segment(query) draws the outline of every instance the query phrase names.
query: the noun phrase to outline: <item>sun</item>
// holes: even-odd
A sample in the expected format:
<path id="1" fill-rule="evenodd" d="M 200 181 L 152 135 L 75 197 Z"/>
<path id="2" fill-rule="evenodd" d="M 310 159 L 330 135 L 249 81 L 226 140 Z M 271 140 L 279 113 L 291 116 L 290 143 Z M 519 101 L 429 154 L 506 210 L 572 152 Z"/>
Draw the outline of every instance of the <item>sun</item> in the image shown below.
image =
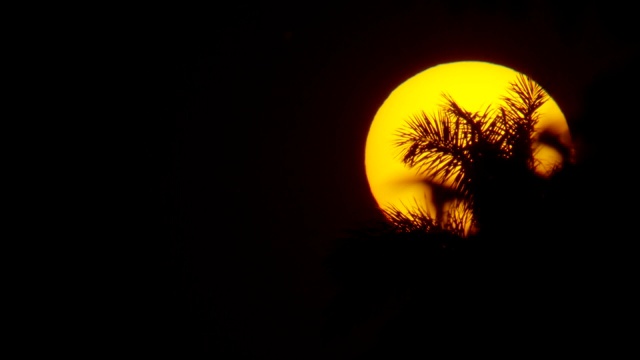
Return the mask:
<path id="1" fill-rule="evenodd" d="M 411 117 L 421 113 L 435 114 L 443 103 L 442 93 L 448 93 L 463 109 L 474 112 L 501 105 L 501 96 L 507 96 L 510 83 L 516 80 L 519 72 L 501 65 L 478 61 L 460 61 L 437 65 L 427 69 L 409 78 L 392 91 L 380 107 L 371 123 L 366 142 L 364 160 L 367 178 L 371 192 L 380 208 L 394 207 L 403 210 L 418 207 L 435 214 L 436 210 L 433 200 L 436 190 L 423 182 L 424 176 L 418 175 L 416 170 L 404 165 L 398 155 L 398 149 L 394 144 L 398 131 Z M 540 117 L 536 127 L 536 132 L 550 134 L 567 148 L 571 148 L 571 138 L 566 118 L 553 98 L 547 94 L 548 100 L 539 110 Z M 551 169 L 562 162 L 562 155 L 550 146 L 542 145 L 536 156 L 541 165 L 536 168 L 536 172 L 543 176 L 549 174 Z"/>

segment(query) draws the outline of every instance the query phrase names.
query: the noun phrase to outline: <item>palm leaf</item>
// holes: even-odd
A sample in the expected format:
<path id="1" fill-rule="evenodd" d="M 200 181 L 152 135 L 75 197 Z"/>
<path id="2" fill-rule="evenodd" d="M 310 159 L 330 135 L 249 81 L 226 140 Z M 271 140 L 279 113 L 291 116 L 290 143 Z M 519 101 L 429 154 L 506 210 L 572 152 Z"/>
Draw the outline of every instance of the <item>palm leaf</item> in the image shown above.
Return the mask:
<path id="1" fill-rule="evenodd" d="M 454 191 L 458 193 L 460 202 L 457 206 L 463 210 L 450 215 L 446 223 L 429 222 L 432 218 L 427 214 L 407 209 L 403 212 L 396 208 L 386 208 L 386 214 L 402 229 L 421 228 L 445 228 L 451 231 L 459 231 L 461 224 L 475 224 L 474 213 L 476 206 L 475 197 L 485 190 L 484 186 L 502 178 L 510 172 L 520 173 L 534 170 L 537 163 L 535 156 L 539 148 L 535 138 L 535 127 L 539 118 L 538 109 L 548 100 L 548 96 L 540 86 L 527 76 L 519 74 L 507 90 L 507 95 L 501 98 L 504 104 L 496 109 L 487 106 L 483 111 L 471 112 L 461 107 L 450 95 L 443 93 L 444 102 L 440 110 L 434 116 L 429 116 L 423 112 L 409 118 L 403 128 L 398 129 L 395 146 L 400 149 L 398 154 L 405 165 L 416 169 L 417 173 L 428 178 L 435 183 L 450 183 Z M 492 192 L 496 186 L 490 186 Z"/>

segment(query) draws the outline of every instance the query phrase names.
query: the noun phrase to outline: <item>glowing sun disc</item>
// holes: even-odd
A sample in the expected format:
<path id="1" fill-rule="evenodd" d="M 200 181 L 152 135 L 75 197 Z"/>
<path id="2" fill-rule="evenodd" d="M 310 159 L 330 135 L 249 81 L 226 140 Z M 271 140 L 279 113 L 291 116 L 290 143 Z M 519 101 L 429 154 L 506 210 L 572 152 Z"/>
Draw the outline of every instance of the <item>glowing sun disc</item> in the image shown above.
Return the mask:
<path id="1" fill-rule="evenodd" d="M 383 208 L 393 206 L 401 210 L 416 205 L 435 214 L 435 210 L 432 200 L 432 189 L 421 181 L 424 177 L 417 174 L 415 169 L 405 166 L 398 155 L 399 150 L 394 144 L 397 134 L 397 130 L 404 126 L 409 118 L 423 112 L 428 115 L 435 114 L 443 103 L 442 93 L 448 93 L 464 109 L 472 112 L 483 111 L 489 106 L 496 108 L 501 104 L 500 97 L 508 95 L 509 84 L 516 80 L 518 72 L 510 68 L 495 64 L 477 61 L 462 61 L 442 64 L 429 68 L 406 80 L 393 90 L 378 110 L 370 126 L 365 149 L 365 169 L 371 192 L 379 206 Z M 554 100 L 549 96 L 547 101 L 539 110 L 540 118 L 535 130 L 539 133 L 544 131 L 554 135 L 562 144 L 569 147 L 571 143 L 569 129 L 564 115 Z M 554 165 L 560 164 L 562 157 L 555 149 L 543 145 L 536 157 L 542 164 L 535 170 L 540 174 L 545 176 Z"/>

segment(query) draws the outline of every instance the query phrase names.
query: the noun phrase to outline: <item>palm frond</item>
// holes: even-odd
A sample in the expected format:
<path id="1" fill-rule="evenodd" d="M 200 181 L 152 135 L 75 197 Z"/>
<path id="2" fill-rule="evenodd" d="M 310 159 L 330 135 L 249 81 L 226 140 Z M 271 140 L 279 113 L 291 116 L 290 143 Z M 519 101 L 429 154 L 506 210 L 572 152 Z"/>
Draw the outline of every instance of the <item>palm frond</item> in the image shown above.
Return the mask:
<path id="1" fill-rule="evenodd" d="M 519 74 L 507 90 L 507 95 L 501 98 L 504 104 L 494 108 L 489 106 L 480 111 L 471 112 L 459 105 L 450 95 L 443 93 L 444 103 L 436 114 L 429 116 L 423 112 L 408 119 L 405 127 L 398 129 L 395 144 L 402 162 L 435 183 L 449 184 L 458 195 L 457 202 L 449 205 L 450 210 L 444 218 L 436 218 L 418 208 L 402 209 L 391 207 L 384 210 L 390 221 L 403 231 L 442 229 L 457 234 L 467 234 L 472 227 L 481 226 L 477 222 L 477 212 L 482 211 L 486 220 L 486 213 L 480 207 L 495 196 L 494 192 L 504 191 L 501 187 L 513 187 L 511 181 L 521 181 L 526 185 L 529 172 L 533 173 L 538 163 L 535 156 L 540 149 L 535 130 L 539 117 L 538 109 L 549 99 L 547 93 L 529 77 Z"/>
<path id="2" fill-rule="evenodd" d="M 460 237 L 464 237 L 471 233 L 476 226 L 471 205 L 466 199 L 455 199 L 454 200 L 446 204 L 446 208 L 445 213 L 441 221 L 440 226 L 443 230 Z"/>
<path id="3" fill-rule="evenodd" d="M 532 115 L 548 100 L 548 96 L 542 87 L 527 76 L 522 74 L 518 74 L 515 81 L 510 83 L 510 87 L 507 91 L 508 95 L 501 98 L 506 103 L 508 108 L 514 115 L 513 119 L 532 120 Z"/>
<path id="4" fill-rule="evenodd" d="M 428 210 L 420 206 L 416 199 L 414 206 L 410 207 L 405 205 L 403 210 L 395 205 L 391 204 L 383 208 L 382 209 L 383 213 L 398 232 L 406 233 L 423 231 L 426 232 L 432 232 L 441 228 L 435 217 Z"/>
<path id="5" fill-rule="evenodd" d="M 404 164 L 416 168 L 418 174 L 425 175 L 442 182 L 446 182 L 456 175 L 461 165 L 464 161 L 464 149 L 467 140 L 462 131 L 460 123 L 452 120 L 446 112 L 440 111 L 436 117 L 431 117 L 423 112 L 417 116 L 410 117 L 406 123 L 406 127 L 398 130 L 396 134 L 398 139 L 394 145 L 402 150 L 399 154 Z"/>

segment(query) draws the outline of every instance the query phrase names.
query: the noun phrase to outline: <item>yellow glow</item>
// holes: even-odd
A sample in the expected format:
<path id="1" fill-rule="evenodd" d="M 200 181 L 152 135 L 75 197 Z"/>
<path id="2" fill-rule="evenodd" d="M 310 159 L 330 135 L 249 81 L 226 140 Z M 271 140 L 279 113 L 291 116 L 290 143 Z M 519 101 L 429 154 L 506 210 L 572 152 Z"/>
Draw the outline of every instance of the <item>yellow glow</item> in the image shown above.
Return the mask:
<path id="1" fill-rule="evenodd" d="M 416 174 L 416 170 L 405 166 L 398 156 L 400 150 L 392 144 L 396 139 L 396 131 L 404 126 L 409 118 L 424 112 L 428 115 L 434 115 L 443 103 L 442 93 L 448 93 L 464 109 L 471 112 L 484 111 L 488 105 L 495 109 L 501 104 L 500 97 L 508 95 L 507 91 L 510 83 L 516 80 L 517 72 L 509 68 L 491 63 L 472 61 L 463 61 L 437 65 L 415 75 L 404 82 L 391 92 L 377 112 L 371 124 L 366 143 L 365 154 L 365 167 L 370 189 L 379 206 L 384 208 L 391 205 L 403 210 L 408 206 L 413 207 L 416 203 L 435 214 L 435 209 L 431 201 L 431 188 L 419 180 L 425 178 Z M 564 115 L 554 100 L 550 96 L 548 101 L 539 109 L 540 118 L 536 128 L 538 132 L 545 130 L 555 135 L 563 144 L 570 146 L 571 141 L 568 126 Z M 546 146 L 535 156 L 545 165 L 536 169 L 539 174 L 547 174 L 550 168 L 561 161 L 561 157 L 553 148 Z"/>

